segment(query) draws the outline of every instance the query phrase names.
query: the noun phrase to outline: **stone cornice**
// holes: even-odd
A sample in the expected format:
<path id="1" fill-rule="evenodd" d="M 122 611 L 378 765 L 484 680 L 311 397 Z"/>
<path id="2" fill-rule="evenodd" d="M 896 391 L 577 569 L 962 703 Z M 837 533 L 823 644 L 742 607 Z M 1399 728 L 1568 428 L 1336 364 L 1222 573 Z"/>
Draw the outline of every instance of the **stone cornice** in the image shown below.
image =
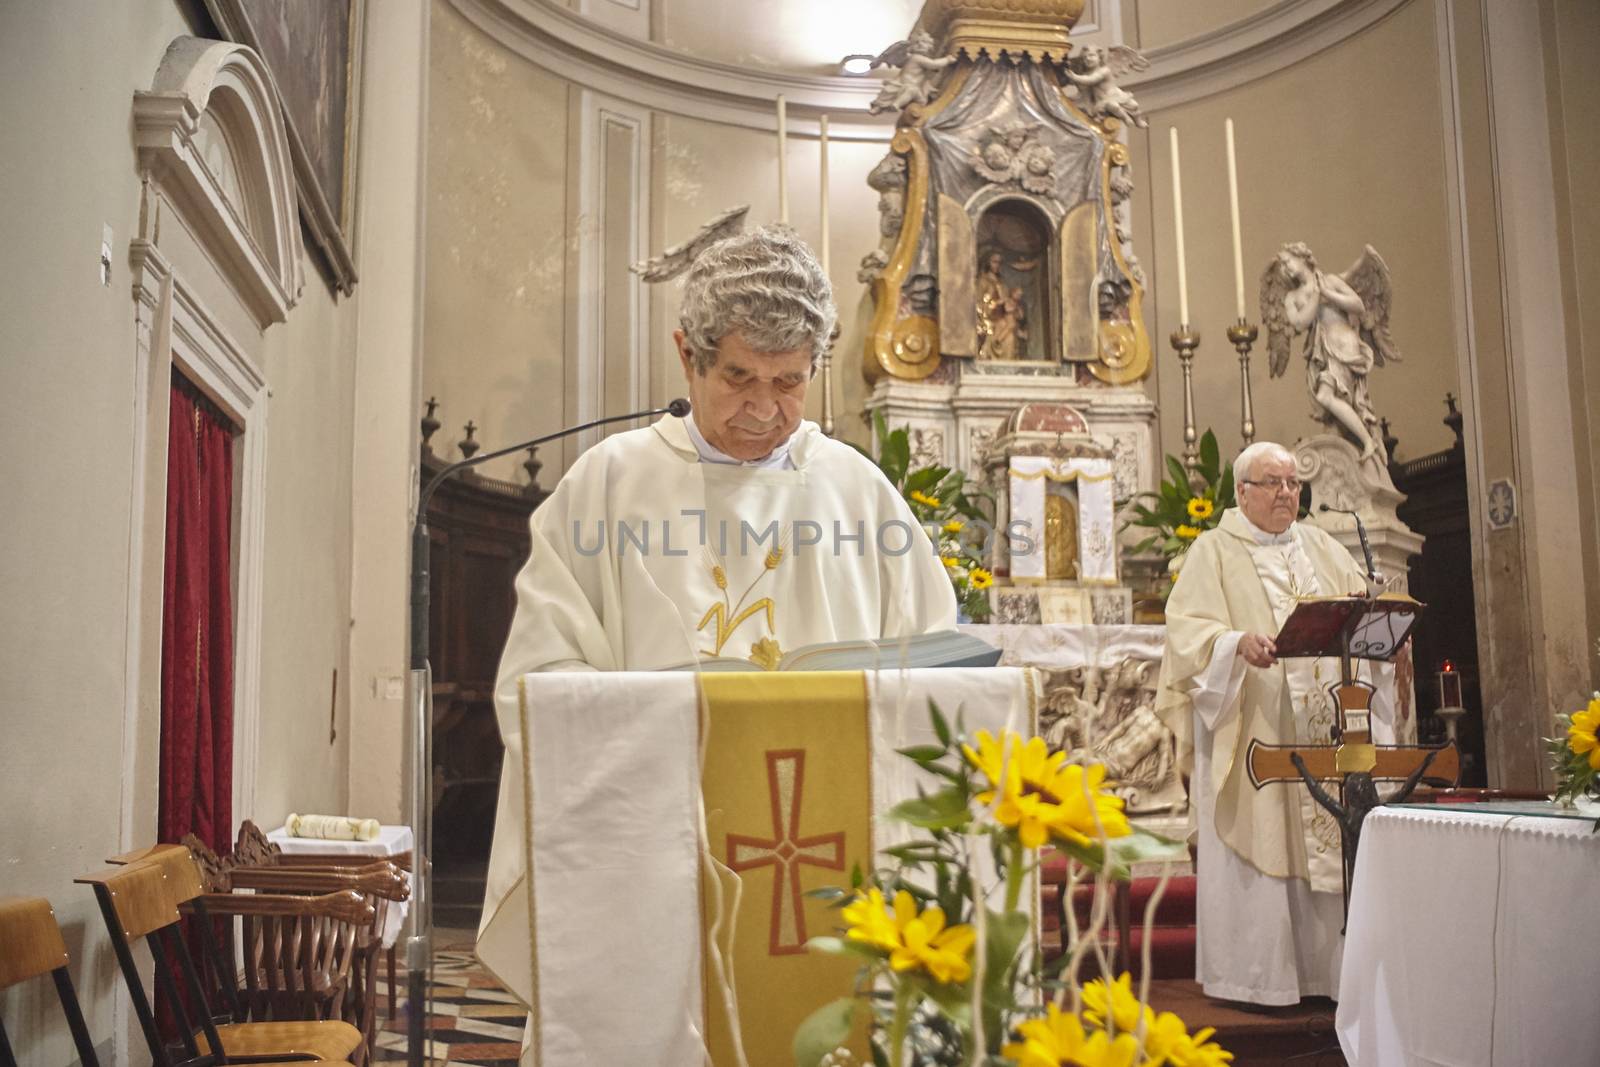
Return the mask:
<path id="1" fill-rule="evenodd" d="M 782 93 L 788 101 L 790 134 L 816 136 L 818 114 L 829 113 L 831 139 L 887 142 L 894 132 L 891 116 L 871 116 L 866 108 L 880 87 L 879 79 L 818 76 L 771 70 L 755 70 L 693 56 L 604 27 L 551 0 L 449 0 L 454 9 L 485 34 L 535 65 L 577 84 L 663 112 L 765 131 L 776 130 L 774 99 Z M 1280 0 L 1269 7 L 1207 35 L 1150 50 L 1150 69 L 1125 81 L 1148 113 L 1222 92 L 1282 69 L 1336 45 L 1382 20 L 1412 0 Z"/>

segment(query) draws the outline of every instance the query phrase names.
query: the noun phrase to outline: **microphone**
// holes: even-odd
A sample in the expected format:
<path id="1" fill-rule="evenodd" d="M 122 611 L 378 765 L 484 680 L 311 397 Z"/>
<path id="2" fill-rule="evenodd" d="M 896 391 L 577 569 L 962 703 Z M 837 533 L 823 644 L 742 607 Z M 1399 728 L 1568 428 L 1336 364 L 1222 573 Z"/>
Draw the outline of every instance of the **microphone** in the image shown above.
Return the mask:
<path id="1" fill-rule="evenodd" d="M 1367 574 L 1370 582 L 1375 586 L 1380 586 L 1381 584 L 1375 565 L 1366 529 L 1358 513 L 1353 510 L 1333 507 L 1323 502 L 1317 509 L 1321 512 L 1334 512 L 1346 514 L 1353 517 L 1365 559 Z"/>
<path id="2" fill-rule="evenodd" d="M 597 419 L 451 464 L 438 472 L 419 493 L 412 538 L 412 577 L 410 599 L 410 655 L 413 709 L 413 747 L 411 765 L 411 818 L 415 838 L 412 891 L 413 933 L 407 940 L 409 1017 L 407 1027 L 408 1065 L 421 1067 L 427 995 L 426 972 L 431 963 L 432 847 L 429 779 L 431 775 L 431 670 L 428 659 L 430 587 L 429 570 L 430 538 L 426 521 L 427 507 L 435 491 L 446 479 L 470 467 L 602 425 L 666 414 L 684 418 L 692 409 L 688 399 L 675 398 L 664 407 Z"/>

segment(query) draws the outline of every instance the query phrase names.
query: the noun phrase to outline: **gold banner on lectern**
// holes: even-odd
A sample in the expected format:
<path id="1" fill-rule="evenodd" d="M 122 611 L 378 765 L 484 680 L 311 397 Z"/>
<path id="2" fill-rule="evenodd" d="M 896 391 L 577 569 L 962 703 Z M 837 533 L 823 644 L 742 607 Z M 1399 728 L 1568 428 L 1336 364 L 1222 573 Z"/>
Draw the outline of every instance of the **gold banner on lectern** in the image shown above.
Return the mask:
<path id="1" fill-rule="evenodd" d="M 839 912 L 803 894 L 826 885 L 847 885 L 853 865 L 872 870 L 869 715 L 864 676 L 859 671 L 702 674 L 704 765 L 701 787 L 706 816 L 706 850 L 719 866 L 702 868 L 701 893 L 707 1045 L 715 1067 L 737 1064 L 724 990 L 728 978 L 736 991 L 744 1058 L 751 1065 L 791 1063 L 791 1042 L 798 1026 L 816 1007 L 851 992 L 857 962 L 805 951 L 808 937 L 837 932 Z M 863 1026 L 848 1043 L 860 1062 L 869 1062 Z"/>

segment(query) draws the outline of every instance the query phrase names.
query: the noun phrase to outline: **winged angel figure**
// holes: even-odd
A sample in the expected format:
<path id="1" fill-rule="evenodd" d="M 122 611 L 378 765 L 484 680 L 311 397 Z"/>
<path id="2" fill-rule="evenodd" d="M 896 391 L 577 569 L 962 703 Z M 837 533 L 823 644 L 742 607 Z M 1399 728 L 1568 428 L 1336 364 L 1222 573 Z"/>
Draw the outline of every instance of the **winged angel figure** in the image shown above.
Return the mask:
<path id="1" fill-rule="evenodd" d="M 1361 450 L 1362 461 L 1375 457 L 1383 463 L 1379 420 L 1369 399 L 1368 377 L 1373 367 L 1401 360 L 1388 332 L 1392 295 L 1390 270 L 1380 255 L 1368 244 L 1359 260 L 1342 275 L 1321 272 L 1308 245 L 1298 242 L 1285 245 L 1261 275 L 1260 304 L 1268 332 L 1269 366 L 1272 378 L 1286 373 L 1292 337 L 1305 331 L 1308 387 L 1324 422 L 1339 425 Z"/>
<path id="2" fill-rule="evenodd" d="M 1116 83 L 1119 78 L 1149 69 L 1149 61 L 1137 51 L 1127 46 L 1117 45 L 1108 49 L 1100 46 L 1086 46 L 1065 67 L 1066 76 L 1077 87 L 1084 112 L 1097 121 L 1109 116 L 1135 127 L 1148 128 L 1148 122 L 1133 95 Z"/>
<path id="3" fill-rule="evenodd" d="M 889 46 L 870 64 L 873 69 L 882 66 L 897 69 L 885 79 L 882 88 L 869 106 L 870 113 L 877 114 L 887 110 L 902 110 L 911 104 L 927 104 L 936 93 L 939 72 L 956 62 L 956 56 L 935 57 L 933 53 L 935 45 L 933 38 L 926 31 L 916 31 L 907 39 Z"/>
<path id="4" fill-rule="evenodd" d="M 641 276 L 642 280 L 652 283 L 670 281 L 684 272 L 701 252 L 719 240 L 742 233 L 750 205 L 742 205 L 724 211 L 702 227 L 693 237 L 667 249 L 656 257 L 631 265 L 629 270 Z"/>

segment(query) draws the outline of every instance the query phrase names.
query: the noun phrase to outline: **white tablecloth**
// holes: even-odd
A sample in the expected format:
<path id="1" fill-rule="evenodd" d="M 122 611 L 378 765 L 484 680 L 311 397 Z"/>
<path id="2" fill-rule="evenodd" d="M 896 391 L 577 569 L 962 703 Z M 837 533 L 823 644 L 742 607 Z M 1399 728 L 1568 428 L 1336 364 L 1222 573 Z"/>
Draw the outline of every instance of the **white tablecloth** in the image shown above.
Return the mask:
<path id="1" fill-rule="evenodd" d="M 307 854 L 383 858 L 398 856 L 412 852 L 414 845 L 414 836 L 411 827 L 402 825 L 382 825 L 376 839 L 368 841 L 345 841 L 291 836 L 283 826 L 268 833 L 268 839 L 286 854 Z M 385 948 L 392 947 L 397 941 L 409 910 L 409 900 L 391 902 L 384 915 L 382 942 Z M 404 871 L 407 887 L 411 886 L 411 872 Z"/>
<path id="2" fill-rule="evenodd" d="M 1594 1008 L 1600 984 L 1600 927 L 1594 896 L 1600 881 L 1600 834 L 1592 833 L 1593 821 L 1471 812 L 1441 807 L 1376 809 L 1365 822 L 1357 861 L 1341 977 L 1336 1029 L 1351 1067 L 1571 1067 L 1600 1064 L 1600 1013 Z"/>

